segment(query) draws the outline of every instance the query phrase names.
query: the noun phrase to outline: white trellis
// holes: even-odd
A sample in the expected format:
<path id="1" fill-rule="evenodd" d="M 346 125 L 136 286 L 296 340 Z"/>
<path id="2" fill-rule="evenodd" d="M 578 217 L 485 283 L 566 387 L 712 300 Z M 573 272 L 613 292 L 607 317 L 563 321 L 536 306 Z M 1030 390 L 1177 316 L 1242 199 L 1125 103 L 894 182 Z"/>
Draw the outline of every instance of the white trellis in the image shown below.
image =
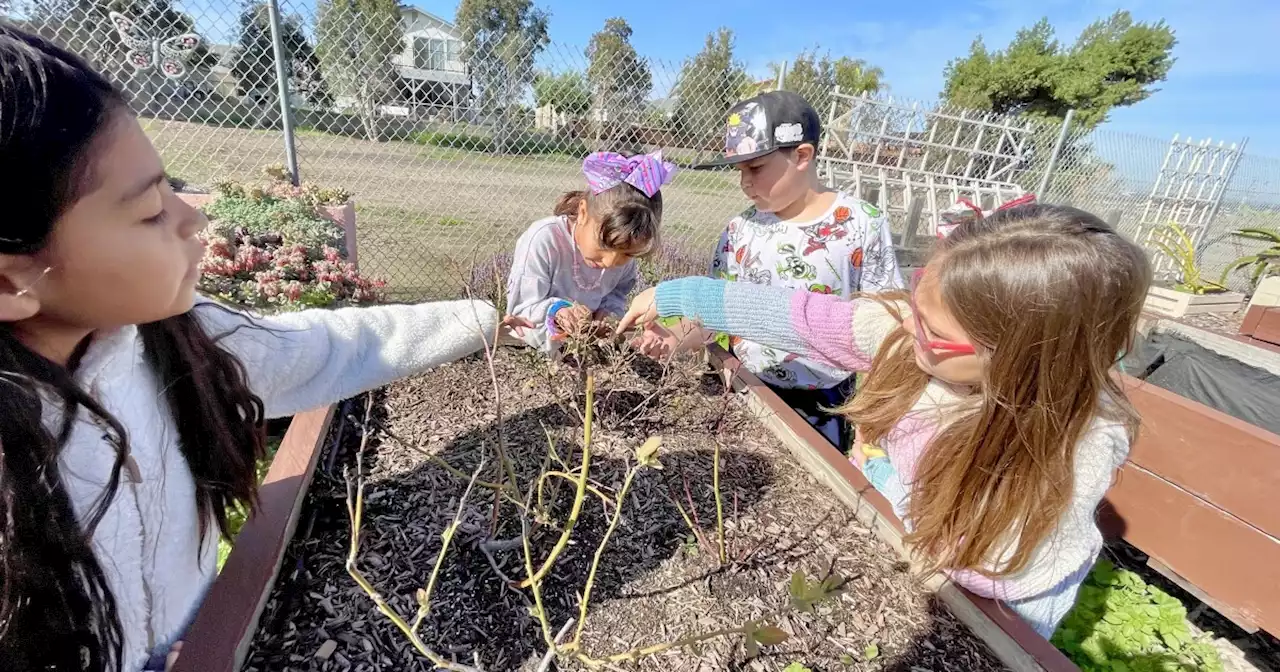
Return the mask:
<path id="1" fill-rule="evenodd" d="M 934 235 L 938 213 L 963 198 L 988 209 L 1026 193 L 1013 179 L 1015 174 L 1025 169 L 1035 131 L 1030 123 L 1014 117 L 901 104 L 891 100 L 841 94 L 838 89 L 832 96 L 819 162 L 821 176 L 830 184 L 878 205 L 892 216 L 906 222 L 902 245 L 909 248 L 915 235 Z"/>
<path id="2" fill-rule="evenodd" d="M 1210 139 L 1196 141 L 1175 135 L 1168 148 L 1159 172 L 1143 208 L 1139 221 L 1138 240 L 1148 243 L 1161 228 L 1171 223 L 1177 223 L 1186 231 L 1199 251 L 1244 149 L 1245 142 L 1228 144 L 1220 140 L 1215 146 Z M 1153 250 L 1155 272 L 1167 273 L 1173 268 L 1173 260 Z"/>

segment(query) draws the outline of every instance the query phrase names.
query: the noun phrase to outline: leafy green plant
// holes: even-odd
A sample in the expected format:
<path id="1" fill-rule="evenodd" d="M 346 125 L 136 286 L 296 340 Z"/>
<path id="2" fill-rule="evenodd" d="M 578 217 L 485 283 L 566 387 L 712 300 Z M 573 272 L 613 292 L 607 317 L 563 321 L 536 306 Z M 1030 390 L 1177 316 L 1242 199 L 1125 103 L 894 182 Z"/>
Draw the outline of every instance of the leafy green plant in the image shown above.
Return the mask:
<path id="1" fill-rule="evenodd" d="M 272 181 L 259 187 L 230 182 L 217 185 L 218 196 L 203 209 L 212 222 L 202 235 L 207 246 L 200 268 L 199 288 L 205 293 L 246 308 L 271 311 L 370 303 L 380 300 L 385 281 L 363 275 L 347 259 L 343 227 L 322 215 L 320 208 L 350 202 L 350 193 L 340 190 L 290 184 L 282 167 L 270 166 L 264 171 Z"/>
<path id="2" fill-rule="evenodd" d="M 1081 587 L 1077 603 L 1053 637 L 1051 641 L 1085 672 L 1217 672 L 1224 669 L 1217 651 L 1206 638 L 1193 636 L 1188 624 L 1185 607 L 1177 600 L 1131 571 L 1120 569 L 1105 559 L 1099 562 Z"/>
<path id="3" fill-rule="evenodd" d="M 1266 277 L 1280 274 L 1280 229 L 1244 228 L 1232 232 L 1237 237 L 1265 243 L 1270 246 L 1257 254 L 1243 256 L 1232 262 L 1223 272 L 1221 282 L 1225 284 L 1229 275 L 1235 272 L 1249 269 L 1250 286 L 1256 288 L 1260 281 Z"/>
<path id="4" fill-rule="evenodd" d="M 239 504 L 228 507 L 228 525 L 232 540 L 224 538 L 219 538 L 219 545 L 217 567 L 220 572 L 232 549 L 234 537 L 238 535 L 247 519 L 247 511 Z M 257 479 L 260 484 L 265 478 L 273 459 L 281 444 L 281 439 L 268 439 L 266 457 L 257 463 L 256 470 Z"/>
<path id="5" fill-rule="evenodd" d="M 1178 282 L 1173 285 L 1174 290 L 1199 295 L 1227 292 L 1226 286 L 1205 279 L 1199 264 L 1195 243 L 1184 227 L 1176 222 L 1170 222 L 1153 233 L 1151 243 L 1177 266 Z"/>

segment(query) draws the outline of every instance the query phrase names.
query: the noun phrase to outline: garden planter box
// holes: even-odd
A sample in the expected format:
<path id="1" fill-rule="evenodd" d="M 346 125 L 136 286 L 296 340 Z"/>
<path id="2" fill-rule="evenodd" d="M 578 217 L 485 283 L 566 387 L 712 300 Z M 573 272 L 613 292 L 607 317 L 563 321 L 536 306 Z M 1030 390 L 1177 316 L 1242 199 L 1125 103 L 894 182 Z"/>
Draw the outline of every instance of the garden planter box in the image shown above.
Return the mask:
<path id="1" fill-rule="evenodd" d="M 733 356 L 717 346 L 709 348 L 711 364 L 721 371 L 727 383 L 745 396 L 745 401 L 760 421 L 790 449 L 795 459 L 820 482 L 828 487 L 870 528 L 907 560 L 912 559 L 902 540 L 905 530 L 889 503 L 842 454 Z M 1014 672 L 1066 672 L 1079 670 L 1067 657 L 1010 610 L 996 601 L 977 596 L 937 574 L 924 578 L 924 586 L 936 595 L 960 621 L 985 642 L 999 660 Z"/>
<path id="2" fill-rule="evenodd" d="M 1275 580 L 1276 567 L 1280 567 L 1280 511 L 1273 502 L 1280 485 L 1280 437 L 1176 394 L 1126 376 L 1120 377 L 1142 420 L 1141 432 L 1099 513 L 1110 536 L 1120 536 L 1149 555 L 1153 567 L 1246 630 L 1264 629 L 1273 635 L 1280 634 L 1280 587 Z"/>
<path id="3" fill-rule="evenodd" d="M 1255 305 L 1249 309 L 1238 333 L 1254 342 L 1274 346 L 1280 346 L 1280 307 L 1273 307 L 1262 305 Z"/>
<path id="4" fill-rule="evenodd" d="M 294 416 L 259 492 L 259 511 L 246 521 L 224 566 L 206 597 L 184 639 L 183 649 L 173 672 L 238 671 L 245 657 L 259 618 L 281 567 L 284 552 L 292 537 L 335 411 L 334 405 Z"/>
<path id="5" fill-rule="evenodd" d="M 354 202 L 349 202 L 340 206 L 322 206 L 319 210 L 320 214 L 342 227 L 344 234 L 344 242 L 349 261 L 358 265 L 357 252 L 356 225 L 356 215 Z M 212 194 L 178 193 L 178 197 L 189 205 L 199 208 L 218 197 Z"/>
<path id="6" fill-rule="evenodd" d="M 1177 291 L 1169 288 L 1154 286 L 1149 289 L 1144 307 L 1145 311 L 1158 315 L 1175 318 L 1193 314 L 1210 313 L 1232 313 L 1238 311 L 1246 298 L 1243 294 L 1232 292 L 1200 295 Z"/>

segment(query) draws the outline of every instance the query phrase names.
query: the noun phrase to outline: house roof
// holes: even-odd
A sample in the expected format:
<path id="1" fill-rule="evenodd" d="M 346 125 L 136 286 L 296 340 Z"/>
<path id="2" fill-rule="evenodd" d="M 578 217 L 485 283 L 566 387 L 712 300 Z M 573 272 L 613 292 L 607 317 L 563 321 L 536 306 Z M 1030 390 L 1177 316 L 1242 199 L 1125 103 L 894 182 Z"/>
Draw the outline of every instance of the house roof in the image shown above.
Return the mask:
<path id="1" fill-rule="evenodd" d="M 400 7 L 401 12 L 413 12 L 432 19 L 452 28 L 457 28 L 452 22 L 434 14 L 421 9 L 413 5 L 403 4 Z"/>

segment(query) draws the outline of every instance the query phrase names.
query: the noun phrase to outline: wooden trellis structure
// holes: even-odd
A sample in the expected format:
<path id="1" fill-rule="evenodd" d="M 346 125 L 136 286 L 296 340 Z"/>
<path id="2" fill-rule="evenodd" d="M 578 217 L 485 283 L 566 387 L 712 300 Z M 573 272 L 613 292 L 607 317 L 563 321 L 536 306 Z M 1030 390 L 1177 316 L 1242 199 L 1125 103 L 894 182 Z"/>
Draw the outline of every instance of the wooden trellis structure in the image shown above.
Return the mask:
<path id="1" fill-rule="evenodd" d="M 1205 236 L 1219 208 L 1225 191 L 1244 151 L 1245 142 L 1228 145 L 1220 141 L 1214 146 L 1209 138 L 1198 142 L 1175 135 L 1166 152 L 1162 165 L 1142 210 L 1138 225 L 1138 240 L 1148 243 L 1163 226 L 1176 222 L 1187 232 L 1198 250 L 1205 243 Z M 1169 273 L 1174 266 L 1173 261 L 1148 244 L 1154 256 L 1154 266 L 1157 273 Z"/>
<path id="2" fill-rule="evenodd" d="M 1024 188 L 1013 180 L 1025 171 L 1036 131 L 1030 123 L 1013 117 L 902 104 L 886 99 L 841 94 L 837 88 L 832 97 L 819 159 L 820 173 L 827 182 L 881 207 L 898 223 L 905 222 L 902 247 L 910 247 L 915 236 L 933 236 L 938 213 L 964 197 L 985 209 L 1025 194 Z"/>

